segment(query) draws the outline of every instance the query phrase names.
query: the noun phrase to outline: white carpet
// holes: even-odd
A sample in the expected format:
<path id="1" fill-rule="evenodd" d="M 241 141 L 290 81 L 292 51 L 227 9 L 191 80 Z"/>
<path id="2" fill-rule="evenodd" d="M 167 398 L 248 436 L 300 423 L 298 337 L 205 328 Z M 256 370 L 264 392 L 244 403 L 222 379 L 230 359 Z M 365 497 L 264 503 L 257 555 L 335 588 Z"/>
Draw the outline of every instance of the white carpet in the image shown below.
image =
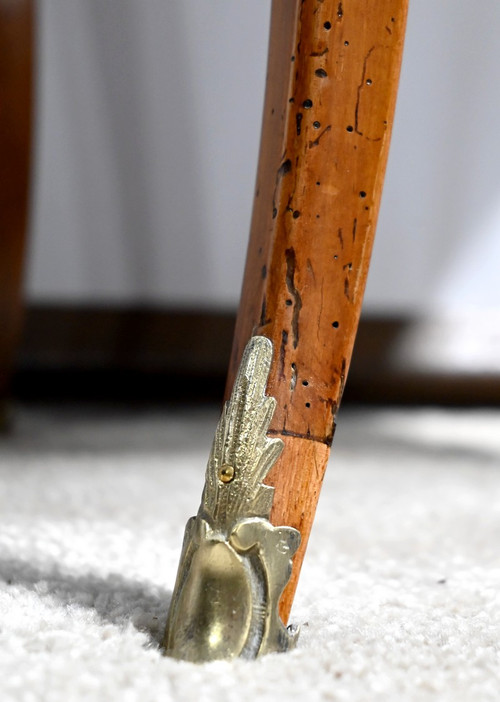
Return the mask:
<path id="1" fill-rule="evenodd" d="M 114 415 L 62 410 L 19 410 L 16 434 L 0 441 L 0 701 L 55 702 L 114 700 L 125 702 L 299 700 L 380 701 L 499 701 L 500 693 L 500 412 L 383 411 L 341 412 L 333 454 L 292 618 L 303 627 L 298 648 L 290 654 L 272 655 L 255 662 L 220 663 L 200 666 L 164 659 L 158 648 L 177 564 L 185 521 L 198 507 L 206 460 L 217 418 L 216 413 L 185 410 L 176 417 L 161 413 Z"/>

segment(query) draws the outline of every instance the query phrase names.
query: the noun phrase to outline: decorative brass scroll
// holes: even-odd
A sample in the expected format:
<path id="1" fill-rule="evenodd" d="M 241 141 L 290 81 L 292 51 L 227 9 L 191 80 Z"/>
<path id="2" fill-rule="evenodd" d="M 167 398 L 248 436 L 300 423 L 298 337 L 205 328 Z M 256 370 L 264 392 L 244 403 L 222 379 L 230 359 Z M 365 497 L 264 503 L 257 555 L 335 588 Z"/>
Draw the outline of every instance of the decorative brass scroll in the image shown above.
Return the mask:
<path id="1" fill-rule="evenodd" d="M 298 633 L 286 628 L 278 616 L 278 601 L 291 573 L 291 559 L 300 544 L 300 533 L 289 526 L 274 527 L 269 521 L 274 489 L 262 483 L 284 447 L 281 439 L 270 439 L 266 435 L 277 401 L 265 393 L 273 352 L 271 340 L 256 335 L 247 344 L 230 399 L 225 405 L 218 424 L 206 472 L 205 486 L 198 515 L 188 521 L 164 639 L 165 653 L 176 658 L 197 662 L 237 657 L 252 658 L 269 652 L 284 651 L 295 645 Z"/>

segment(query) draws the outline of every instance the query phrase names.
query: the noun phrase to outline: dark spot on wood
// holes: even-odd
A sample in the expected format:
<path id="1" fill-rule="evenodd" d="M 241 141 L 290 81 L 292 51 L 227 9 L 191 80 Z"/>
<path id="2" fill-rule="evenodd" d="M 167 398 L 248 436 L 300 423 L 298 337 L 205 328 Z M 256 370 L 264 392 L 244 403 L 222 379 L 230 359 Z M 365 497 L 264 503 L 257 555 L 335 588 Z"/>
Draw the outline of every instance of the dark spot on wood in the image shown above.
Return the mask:
<path id="1" fill-rule="evenodd" d="M 314 129 L 319 129 L 321 125 L 322 124 L 318 121 L 314 121 L 313 124 Z"/>
<path id="2" fill-rule="evenodd" d="M 321 185 L 320 181 L 316 181 L 316 186 L 320 186 Z"/>
<path id="3" fill-rule="evenodd" d="M 294 62 L 295 60 L 295 56 L 293 56 L 295 55 L 291 56 L 291 61 Z"/>
<path id="4" fill-rule="evenodd" d="M 281 333 L 280 357 L 280 379 L 285 381 L 285 349 L 288 342 L 288 332 L 284 328 Z"/>
<path id="5" fill-rule="evenodd" d="M 282 330 L 282 335 L 280 349 L 279 353 L 280 363 L 280 367 L 279 376 L 281 380 L 285 380 L 285 374 L 284 370 L 285 362 L 285 351 L 288 340 L 288 333 L 286 330 Z"/>
<path id="6" fill-rule="evenodd" d="M 367 194 L 365 191 L 360 191 L 359 194 L 360 198 L 365 198 Z"/>
<path id="7" fill-rule="evenodd" d="M 353 222 L 352 236 L 353 242 L 355 241 L 357 228 L 357 218 L 355 218 Z"/>
<path id="8" fill-rule="evenodd" d="M 303 386 L 306 387 L 310 384 L 309 383 L 307 380 L 303 380 L 302 383 Z"/>
<path id="9" fill-rule="evenodd" d="M 330 48 L 326 47 L 320 51 L 314 52 L 313 52 L 309 55 L 312 57 L 321 57 L 328 53 L 329 49 Z"/>
<path id="10" fill-rule="evenodd" d="M 297 348 L 299 340 L 299 317 L 302 306 L 302 301 L 300 293 L 295 284 L 296 258 L 294 247 L 289 247 L 285 252 L 287 270 L 286 275 L 286 284 L 294 302 L 293 309 L 292 324 L 293 344 L 294 348 Z"/>
<path id="11" fill-rule="evenodd" d="M 335 421 L 333 421 L 336 415 L 337 409 L 337 407 L 334 403 L 334 406 L 332 406 L 332 422 L 330 430 L 326 436 L 324 442 L 328 447 L 331 447 L 335 433 L 336 427 Z"/>
<path id="12" fill-rule="evenodd" d="M 323 26 L 327 31 L 331 29 L 331 22 L 327 21 L 326 21 Z"/>
<path id="13" fill-rule="evenodd" d="M 267 310 L 266 307 L 267 307 L 266 296 L 264 295 L 262 302 L 261 310 L 261 314 L 259 322 L 259 326 L 261 327 L 265 326 L 271 322 L 271 319 L 266 317 Z"/>
<path id="14" fill-rule="evenodd" d="M 332 321 L 332 327 L 336 329 L 339 328 L 339 323 L 338 321 L 334 321 L 333 323 Z"/>
<path id="15" fill-rule="evenodd" d="M 327 73 L 323 68 L 320 68 L 315 70 L 315 75 L 320 78 L 326 78 L 328 74 Z"/>
<path id="16" fill-rule="evenodd" d="M 288 159 L 282 163 L 279 168 L 277 173 L 278 177 L 281 177 L 285 175 L 290 172 L 292 165 L 291 161 L 292 160 Z"/>
<path id="17" fill-rule="evenodd" d="M 305 405 L 306 408 L 310 408 L 311 404 L 310 402 L 306 402 Z"/>
<path id="18" fill-rule="evenodd" d="M 301 133 L 301 122 L 303 118 L 303 117 L 302 113 L 298 113 L 296 116 L 296 130 L 298 137 Z"/>
<path id="19" fill-rule="evenodd" d="M 352 125 L 348 125 L 346 128 L 346 131 L 351 132 L 355 131 L 354 130 L 354 127 Z"/>
<path id="20" fill-rule="evenodd" d="M 272 214 L 273 219 L 276 218 L 277 214 L 277 208 L 275 207 L 273 207 L 273 216 Z"/>
<path id="21" fill-rule="evenodd" d="M 289 103 L 294 103 L 294 97 L 292 97 L 289 99 Z"/>
<path id="22" fill-rule="evenodd" d="M 287 299 L 285 302 L 286 306 L 291 306 L 293 303 L 291 299 Z"/>
<path id="23" fill-rule="evenodd" d="M 296 364 L 292 362 L 291 367 L 291 371 L 290 390 L 293 392 L 295 390 L 297 379 L 297 375 Z"/>
<path id="24" fill-rule="evenodd" d="M 344 46 L 347 46 L 345 47 L 349 46 L 349 41 L 345 40 L 347 41 L 344 41 Z"/>
<path id="25" fill-rule="evenodd" d="M 339 401 L 339 403 L 341 399 L 344 391 L 345 385 L 346 375 L 346 371 L 347 363 L 345 357 L 342 361 L 341 365 L 340 380 Z"/>
<path id="26" fill-rule="evenodd" d="M 344 12 L 343 11 L 343 7 L 342 2 L 340 2 L 338 3 L 337 12 L 337 17 L 342 20 Z"/>
<path id="27" fill-rule="evenodd" d="M 263 280 L 265 280 L 267 276 L 267 266 L 265 265 L 263 265 L 261 271 L 261 276 Z"/>
<path id="28" fill-rule="evenodd" d="M 296 210 L 295 210 L 292 215 L 294 219 L 298 219 L 300 216 L 300 211 Z"/>
<path id="29" fill-rule="evenodd" d="M 311 99 L 307 99 L 302 102 L 304 109 L 311 109 L 313 105 L 313 103 Z"/>
<path id="30" fill-rule="evenodd" d="M 350 286 L 350 284 L 348 276 L 346 276 L 344 280 L 344 293 L 345 297 L 349 300 Z"/>
<path id="31" fill-rule="evenodd" d="M 342 228 L 339 228 L 337 234 L 341 247 L 342 249 L 344 245 L 343 239 L 343 235 Z M 337 256 L 334 256 L 334 258 L 337 258 Z"/>

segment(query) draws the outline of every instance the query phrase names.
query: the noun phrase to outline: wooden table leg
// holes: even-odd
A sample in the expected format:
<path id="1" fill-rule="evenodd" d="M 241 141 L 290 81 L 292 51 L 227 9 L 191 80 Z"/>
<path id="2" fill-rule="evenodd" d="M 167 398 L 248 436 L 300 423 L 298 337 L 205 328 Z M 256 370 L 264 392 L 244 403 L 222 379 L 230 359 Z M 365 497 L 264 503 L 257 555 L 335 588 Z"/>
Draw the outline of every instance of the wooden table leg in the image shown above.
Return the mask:
<path id="1" fill-rule="evenodd" d="M 267 481 L 276 487 L 272 523 L 294 526 L 302 533 L 302 545 L 296 557 L 292 579 L 281 600 L 281 617 L 287 621 L 332 441 L 335 418 L 345 384 L 359 318 L 381 196 L 395 106 L 407 12 L 407 0 L 273 0 L 263 127 L 251 233 L 227 387 L 228 396 L 245 344 L 254 333 L 270 337 L 276 349 L 267 391 L 279 401 L 269 432 L 285 441 L 285 449 Z"/>
<path id="2" fill-rule="evenodd" d="M 4 408 L 7 395 L 14 356 L 20 332 L 22 314 L 21 289 L 28 210 L 28 193 L 31 140 L 32 86 L 32 42 L 33 9 L 31 0 L 0 0 L 0 405 Z"/>

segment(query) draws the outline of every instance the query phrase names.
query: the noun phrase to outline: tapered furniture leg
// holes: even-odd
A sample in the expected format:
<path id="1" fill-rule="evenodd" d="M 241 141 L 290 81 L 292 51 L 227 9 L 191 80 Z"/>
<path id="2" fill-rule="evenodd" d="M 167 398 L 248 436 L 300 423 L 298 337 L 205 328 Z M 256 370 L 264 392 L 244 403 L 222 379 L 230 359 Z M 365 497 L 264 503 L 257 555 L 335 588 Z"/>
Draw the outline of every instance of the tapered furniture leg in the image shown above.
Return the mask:
<path id="1" fill-rule="evenodd" d="M 4 413 L 16 347 L 20 335 L 22 313 L 21 290 L 28 208 L 28 191 L 31 142 L 33 22 L 33 9 L 31 0 L 0 0 L 0 407 Z"/>
<path id="2" fill-rule="evenodd" d="M 274 356 L 266 392 L 278 400 L 268 435 L 281 438 L 286 446 L 266 482 L 276 487 L 271 522 L 297 528 L 303 537 L 295 559 L 292 578 L 281 600 L 281 617 L 287 621 L 305 550 L 334 433 L 335 420 L 347 375 L 360 313 L 381 196 L 395 106 L 407 12 L 407 0 L 273 0 L 263 127 L 251 233 L 227 387 L 228 398 L 246 342 L 255 334 L 268 337 L 274 344 Z"/>

